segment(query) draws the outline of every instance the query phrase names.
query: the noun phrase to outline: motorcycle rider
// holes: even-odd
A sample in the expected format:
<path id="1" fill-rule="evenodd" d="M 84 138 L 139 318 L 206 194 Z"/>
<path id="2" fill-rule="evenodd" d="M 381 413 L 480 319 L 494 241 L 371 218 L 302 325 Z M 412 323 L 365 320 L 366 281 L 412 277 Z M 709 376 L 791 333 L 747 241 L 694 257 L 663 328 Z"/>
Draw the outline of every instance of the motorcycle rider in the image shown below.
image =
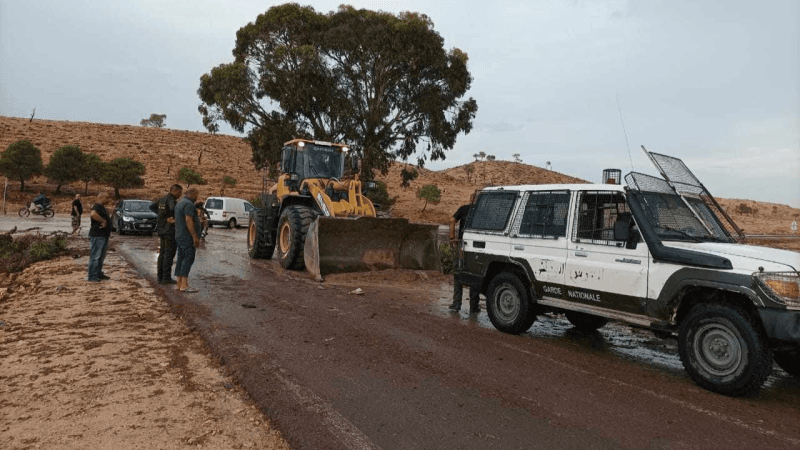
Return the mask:
<path id="1" fill-rule="evenodd" d="M 33 200 L 31 204 L 31 212 L 37 213 L 43 211 L 51 203 L 48 197 L 44 195 L 40 189 L 37 196 Z"/>

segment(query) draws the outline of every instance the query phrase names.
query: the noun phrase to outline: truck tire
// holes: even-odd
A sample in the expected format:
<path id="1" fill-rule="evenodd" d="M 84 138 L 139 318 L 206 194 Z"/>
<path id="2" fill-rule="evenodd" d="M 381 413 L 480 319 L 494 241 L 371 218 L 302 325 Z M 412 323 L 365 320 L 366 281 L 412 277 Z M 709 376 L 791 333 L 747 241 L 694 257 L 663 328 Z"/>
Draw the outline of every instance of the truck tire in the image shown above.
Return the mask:
<path id="1" fill-rule="evenodd" d="M 756 394 L 772 370 L 773 358 L 766 338 L 754 318 L 738 307 L 713 303 L 703 303 L 694 307 L 680 325 L 678 340 L 678 348 L 681 360 L 690 377 L 701 387 L 724 395 L 739 396 Z"/>
<path id="2" fill-rule="evenodd" d="M 493 326 L 500 331 L 512 334 L 519 334 L 528 330 L 537 319 L 523 283 L 512 273 L 500 273 L 492 279 L 488 287 L 487 306 L 487 313 Z"/>
<path id="3" fill-rule="evenodd" d="M 264 214 L 264 209 L 259 209 L 250 219 L 248 229 L 248 234 L 247 241 L 249 257 L 259 259 L 271 259 L 273 255 L 275 247 L 274 231 L 266 229 Z"/>
<path id="4" fill-rule="evenodd" d="M 610 321 L 606 318 L 575 311 L 566 311 L 565 316 L 574 327 L 579 330 L 588 332 L 597 330 L 605 325 Z"/>
<path id="5" fill-rule="evenodd" d="M 797 378 L 800 378 L 800 346 L 792 348 L 787 348 L 773 351 L 774 359 L 778 366 L 789 374 Z"/>
<path id="6" fill-rule="evenodd" d="M 304 246 L 306 234 L 310 223 L 315 219 L 315 214 L 311 208 L 299 205 L 293 205 L 287 207 L 281 214 L 277 229 L 277 240 L 280 263 L 283 268 L 291 270 L 300 270 L 304 269 Z"/>

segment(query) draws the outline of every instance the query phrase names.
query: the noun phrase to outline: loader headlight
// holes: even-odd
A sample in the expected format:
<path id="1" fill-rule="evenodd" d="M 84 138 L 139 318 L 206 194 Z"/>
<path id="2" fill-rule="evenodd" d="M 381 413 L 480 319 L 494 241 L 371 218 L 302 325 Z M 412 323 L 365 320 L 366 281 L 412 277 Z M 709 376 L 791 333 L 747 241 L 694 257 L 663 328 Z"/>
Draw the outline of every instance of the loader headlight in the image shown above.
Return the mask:
<path id="1" fill-rule="evenodd" d="M 753 275 L 757 281 L 766 292 L 771 294 L 775 299 L 789 307 L 800 307 L 800 274 L 793 272 L 758 272 Z"/>
<path id="2" fill-rule="evenodd" d="M 349 151 L 349 147 L 345 146 L 343 147 L 342 148 L 342 152 L 346 153 L 347 152 Z"/>
<path id="3" fill-rule="evenodd" d="M 299 181 L 299 175 L 295 173 L 291 173 L 289 177 L 291 181 Z"/>
<path id="4" fill-rule="evenodd" d="M 370 181 L 365 183 L 365 188 L 369 190 L 374 189 L 378 186 L 377 185 L 374 181 Z"/>

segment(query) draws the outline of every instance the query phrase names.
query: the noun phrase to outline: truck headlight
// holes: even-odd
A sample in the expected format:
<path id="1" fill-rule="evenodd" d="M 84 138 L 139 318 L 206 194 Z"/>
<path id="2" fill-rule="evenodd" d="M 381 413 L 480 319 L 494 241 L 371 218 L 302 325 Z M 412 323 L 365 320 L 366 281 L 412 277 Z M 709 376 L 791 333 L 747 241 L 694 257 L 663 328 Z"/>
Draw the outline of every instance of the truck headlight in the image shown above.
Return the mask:
<path id="1" fill-rule="evenodd" d="M 134 218 L 129 216 L 123 216 L 122 218 L 124 222 L 133 222 L 134 220 Z"/>
<path id="2" fill-rule="evenodd" d="M 794 307 L 800 307 L 800 274 L 793 272 L 761 272 L 753 274 L 755 278 L 766 292 L 770 293 L 778 300 L 787 306 Z"/>

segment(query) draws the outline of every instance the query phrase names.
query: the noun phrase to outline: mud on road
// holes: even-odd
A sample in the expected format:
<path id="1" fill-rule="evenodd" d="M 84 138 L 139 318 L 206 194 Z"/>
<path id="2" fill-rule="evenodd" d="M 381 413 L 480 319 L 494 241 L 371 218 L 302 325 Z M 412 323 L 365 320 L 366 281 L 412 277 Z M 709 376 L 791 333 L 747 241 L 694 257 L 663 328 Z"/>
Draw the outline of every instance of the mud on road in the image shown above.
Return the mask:
<path id="1" fill-rule="evenodd" d="M 484 316 L 447 312 L 451 290 L 450 278 L 431 272 L 395 271 L 329 276 L 324 284 L 313 281 L 303 272 L 284 272 L 275 261 L 250 260 L 245 253 L 245 230 L 213 230 L 199 254 L 189 282 L 202 292 L 190 295 L 164 290 L 173 307 L 190 320 L 218 358 L 294 448 L 476 448 L 797 448 L 800 444 L 800 382 L 777 369 L 759 397 L 743 399 L 726 398 L 697 388 L 682 370 L 672 341 L 658 339 L 648 332 L 612 324 L 596 333 L 578 333 L 560 316 L 543 316 L 525 335 L 513 336 L 495 331 Z M 156 247 L 153 239 L 128 237 L 120 241 L 120 249 L 145 277 L 152 278 Z M 359 287 L 364 295 L 350 294 Z"/>

